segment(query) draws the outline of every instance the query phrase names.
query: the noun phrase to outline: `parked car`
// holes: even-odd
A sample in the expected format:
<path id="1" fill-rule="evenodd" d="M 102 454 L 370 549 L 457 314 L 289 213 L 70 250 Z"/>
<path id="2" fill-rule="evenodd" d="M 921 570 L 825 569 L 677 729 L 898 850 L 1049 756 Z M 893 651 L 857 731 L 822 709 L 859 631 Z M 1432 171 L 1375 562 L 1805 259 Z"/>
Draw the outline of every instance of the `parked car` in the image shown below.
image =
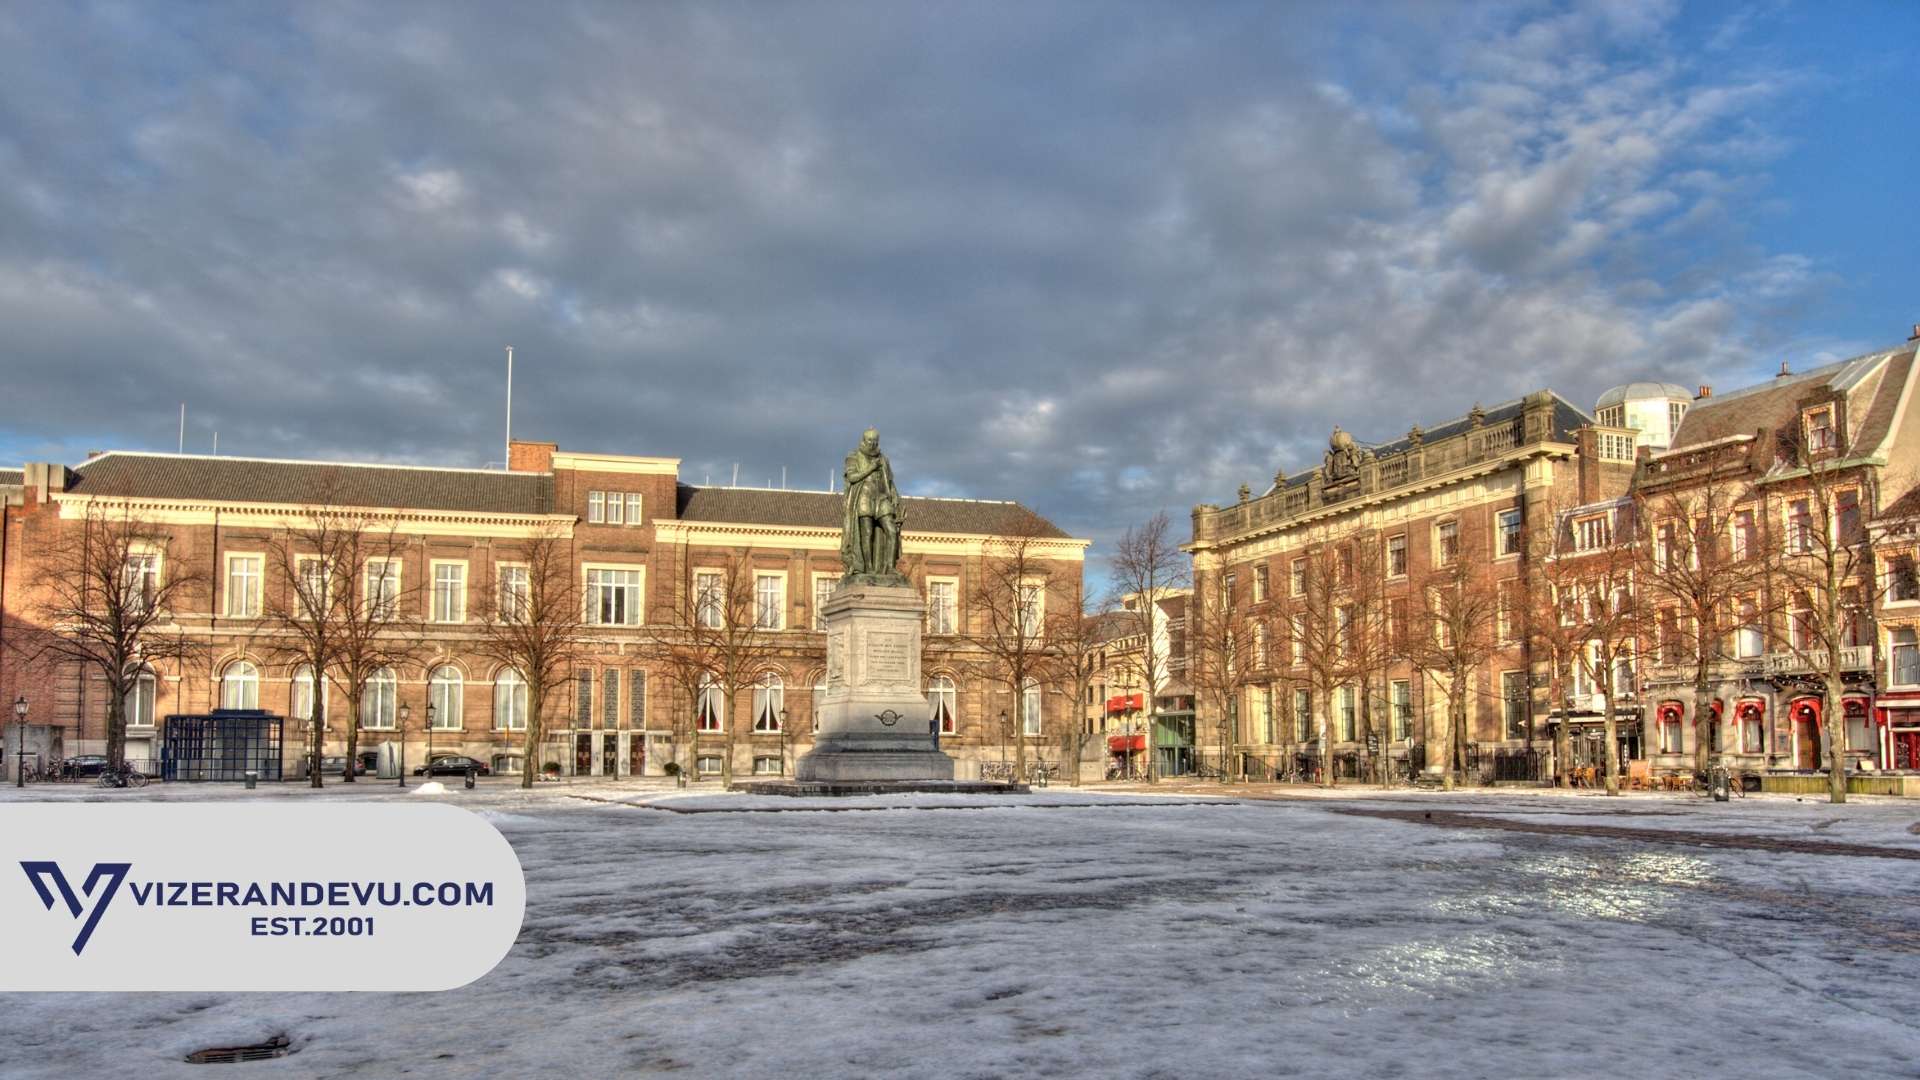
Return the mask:
<path id="1" fill-rule="evenodd" d="M 471 770 L 478 776 L 491 776 L 491 770 L 488 765 L 474 758 L 458 755 L 436 756 L 430 764 L 414 768 L 414 776 L 460 776 Z"/>
<path id="2" fill-rule="evenodd" d="M 98 777 L 104 770 L 109 760 L 105 755 L 78 755 L 64 760 L 61 766 L 65 775 L 76 777 Z"/>
<path id="3" fill-rule="evenodd" d="M 323 776 L 346 776 L 348 759 L 343 756 L 326 756 L 321 759 L 320 771 Z M 304 754 L 295 767 L 295 775 L 303 777 L 308 775 L 308 759 Z M 354 776 L 365 775 L 368 770 L 357 762 Z"/>

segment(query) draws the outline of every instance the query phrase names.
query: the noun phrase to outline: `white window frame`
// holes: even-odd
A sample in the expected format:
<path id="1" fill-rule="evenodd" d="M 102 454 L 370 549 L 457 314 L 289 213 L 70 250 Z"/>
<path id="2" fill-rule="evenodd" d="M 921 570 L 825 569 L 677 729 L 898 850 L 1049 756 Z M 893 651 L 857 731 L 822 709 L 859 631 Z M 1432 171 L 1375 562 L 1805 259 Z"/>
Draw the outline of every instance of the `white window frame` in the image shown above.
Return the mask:
<path id="1" fill-rule="evenodd" d="M 932 715 L 930 718 L 938 721 L 938 730 L 940 735 L 953 735 L 957 733 L 957 683 L 950 675 L 936 674 L 929 677 L 927 694 Z"/>
<path id="2" fill-rule="evenodd" d="M 430 621 L 437 624 L 452 625 L 466 622 L 467 606 L 467 588 L 469 564 L 467 560 L 434 559 L 429 561 L 429 582 L 431 589 Z M 443 607 L 441 570 L 447 567 L 457 567 L 459 571 L 457 595 L 453 598 L 457 601 L 457 611 L 447 612 Z"/>
<path id="3" fill-rule="evenodd" d="M 1022 688 L 1021 706 L 1022 736 L 1028 738 L 1040 737 L 1044 731 L 1044 689 L 1038 679 L 1028 679 Z"/>
<path id="4" fill-rule="evenodd" d="M 588 524 L 605 524 L 604 502 L 605 493 L 597 490 L 592 490 L 587 493 L 586 520 Z"/>
<path id="5" fill-rule="evenodd" d="M 788 572 L 784 570 L 774 570 L 755 568 L 753 574 L 755 626 L 759 629 L 779 631 L 787 628 Z M 762 592 L 762 586 L 767 580 L 776 582 L 771 609 L 767 604 Z"/>
<path id="6" fill-rule="evenodd" d="M 398 556 L 368 558 L 363 568 L 363 593 L 369 617 L 376 620 L 389 621 L 399 617 L 398 607 L 404 569 L 404 560 Z M 392 586 L 390 594 L 383 594 L 381 590 L 389 580 Z M 376 566 L 381 571 L 376 577 Z"/>
<path id="7" fill-rule="evenodd" d="M 604 513 L 603 524 L 612 525 L 625 525 L 625 501 L 623 492 L 611 491 L 601 492 L 604 498 Z"/>
<path id="8" fill-rule="evenodd" d="M 427 680 L 429 703 L 435 708 L 430 728 L 437 732 L 464 730 L 464 675 L 457 666 L 445 662 L 430 669 Z"/>
<path id="9" fill-rule="evenodd" d="M 1020 631 L 1023 636 L 1031 640 L 1038 640 L 1043 636 L 1046 616 L 1046 583 L 1044 579 L 1024 579 L 1019 583 L 1017 599 Z"/>
<path id="10" fill-rule="evenodd" d="M 1460 556 L 1460 534 L 1459 523 L 1456 518 L 1433 522 L 1431 538 L 1432 565 L 1437 568 L 1451 567 Z M 1445 541 L 1449 528 L 1451 531 L 1452 543 L 1450 552 Z"/>
<path id="11" fill-rule="evenodd" d="M 959 578 L 955 576 L 936 576 L 926 577 L 927 634 L 937 636 L 949 636 L 959 633 Z M 944 585 L 950 588 L 943 611 L 944 621 L 936 617 L 935 584 Z"/>
<path id="12" fill-rule="evenodd" d="M 1494 510 L 1493 518 L 1493 545 L 1496 559 L 1516 558 L 1521 555 L 1525 545 L 1524 518 L 1521 508 L 1515 507 Z M 1514 539 L 1514 546 L 1512 551 L 1505 550 L 1505 544 L 1508 533 L 1504 526 L 1504 522 L 1511 515 L 1514 525 L 1512 532 Z"/>
<path id="13" fill-rule="evenodd" d="M 310 617 L 316 613 L 302 609 L 302 593 L 310 590 L 309 582 L 316 576 L 309 571 L 310 567 L 318 570 L 319 597 L 313 599 L 319 614 L 325 614 L 330 606 L 333 583 L 333 569 L 329 560 L 315 553 L 295 556 L 295 581 L 288 584 L 291 591 L 290 604 L 298 617 Z"/>
<path id="14" fill-rule="evenodd" d="M 644 497 L 641 492 L 624 492 L 626 526 L 633 527 L 641 525 L 643 521 Z"/>
<path id="15" fill-rule="evenodd" d="M 259 709 L 260 668 L 251 660 L 240 658 L 231 661 L 223 667 L 220 679 L 219 700 L 221 708 Z M 228 690 L 229 683 L 241 688 L 240 700 L 237 704 L 231 700 Z M 241 668 L 246 669 L 246 675 L 237 674 Z M 248 696 L 252 697 L 250 702 L 245 700 Z"/>
<path id="16" fill-rule="evenodd" d="M 1270 571 L 1267 563 L 1261 562 L 1252 567 L 1252 603 L 1259 603 L 1267 601 L 1269 593 L 1269 581 Z"/>
<path id="17" fill-rule="evenodd" d="M 135 579 L 139 582 L 139 599 L 128 599 L 126 607 L 128 611 L 146 613 L 158 596 L 163 586 L 164 557 L 162 551 L 147 545 L 130 545 L 122 564 L 121 577 L 123 591 L 133 586 Z"/>
<path id="18" fill-rule="evenodd" d="M 692 578 L 696 624 L 706 629 L 721 629 L 727 624 L 727 586 L 726 573 L 718 567 L 694 567 Z M 714 588 L 710 603 L 708 588 L 703 583 L 702 578 L 711 578 Z"/>
<path id="19" fill-rule="evenodd" d="M 227 552 L 224 557 L 225 574 L 224 581 L 225 617 L 232 619 L 251 619 L 260 617 L 263 609 L 264 574 L 266 561 L 264 552 Z M 235 582 L 234 574 L 236 562 L 251 562 L 252 568 L 237 597 L 234 586 Z"/>
<path id="20" fill-rule="evenodd" d="M 1385 537 L 1384 548 L 1386 576 L 1391 579 L 1405 578 L 1408 572 L 1407 537 L 1404 532 Z M 1396 570 L 1393 564 L 1397 541 L 1400 567 Z"/>
<path id="21" fill-rule="evenodd" d="M 581 565 L 586 622 L 593 626 L 632 627 L 645 625 L 646 569 L 645 564 L 628 564 L 592 562 Z M 602 620 L 601 589 L 614 588 L 628 591 L 632 609 L 623 621 L 611 622 Z M 609 572 L 636 574 L 636 580 L 622 583 L 595 583 L 594 574 Z"/>
<path id="22" fill-rule="evenodd" d="M 726 726 L 726 705 L 725 696 L 717 680 L 709 676 L 701 680 L 696 698 L 696 713 L 695 724 L 697 733 L 723 733 Z"/>
<path id="23" fill-rule="evenodd" d="M 523 562 L 497 561 L 494 565 L 493 580 L 496 614 L 502 621 L 517 622 L 526 617 L 531 604 L 531 565 Z M 516 572 L 522 579 L 514 589 L 509 587 L 506 580 L 508 571 Z"/>
<path id="24" fill-rule="evenodd" d="M 296 666 L 289 678 L 289 718 L 309 722 L 313 719 L 314 705 L 314 680 L 311 664 L 303 663 Z M 324 680 L 321 690 L 321 704 L 327 713 L 331 716 L 331 680 Z M 304 687 L 304 708 L 301 701 Z"/>
<path id="25" fill-rule="evenodd" d="M 1291 560 L 1289 570 L 1289 596 L 1294 597 L 1305 596 L 1309 574 L 1308 558 L 1302 557 L 1297 557 Z"/>
<path id="26" fill-rule="evenodd" d="M 752 688 L 754 717 L 753 730 L 756 734 L 778 734 L 784 729 L 781 714 L 784 710 L 784 680 L 778 672 L 768 670 L 755 680 Z"/>
<path id="27" fill-rule="evenodd" d="M 825 618 L 824 609 L 840 579 L 840 575 L 831 573 L 813 572 L 811 576 L 812 586 L 811 592 L 813 605 L 810 625 L 813 630 L 820 631 L 825 629 Z M 822 585 L 828 586 L 823 590 Z"/>
<path id="28" fill-rule="evenodd" d="M 158 676 L 151 667 L 143 667 L 134 675 L 132 687 L 128 693 L 123 712 L 127 729 L 151 730 L 155 725 L 155 711 L 157 704 Z"/>
<path id="29" fill-rule="evenodd" d="M 391 731 L 397 729 L 398 676 L 390 666 L 375 671 L 368 679 L 363 690 L 360 711 L 360 729 L 372 731 Z"/>
<path id="30" fill-rule="evenodd" d="M 526 729 L 529 713 L 529 688 L 523 674 L 508 666 L 496 673 L 493 683 L 493 714 L 492 723 L 494 731 L 522 731 Z"/>

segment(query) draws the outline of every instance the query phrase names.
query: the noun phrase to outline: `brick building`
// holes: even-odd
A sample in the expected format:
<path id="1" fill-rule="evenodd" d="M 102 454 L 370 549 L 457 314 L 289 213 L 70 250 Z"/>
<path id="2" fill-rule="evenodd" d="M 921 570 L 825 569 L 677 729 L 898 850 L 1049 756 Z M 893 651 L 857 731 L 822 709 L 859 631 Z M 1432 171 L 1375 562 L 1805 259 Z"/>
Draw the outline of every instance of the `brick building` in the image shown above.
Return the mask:
<path id="1" fill-rule="evenodd" d="M 520 770 L 527 703 L 522 680 L 479 657 L 475 622 L 518 544 L 541 530 L 555 530 L 568 542 L 588 617 L 589 660 L 547 701 L 541 762 L 571 774 L 657 776 L 671 759 L 710 774 L 727 764 L 734 775 L 782 772 L 810 746 L 814 697 L 824 688 L 824 639 L 816 613 L 840 574 L 841 495 L 831 492 L 704 487 L 679 483 L 678 459 L 567 452 L 550 443 L 514 442 L 507 471 L 109 451 L 74 467 L 38 463 L 0 478 L 0 654 L 0 695 L 28 699 L 32 721 L 64 728 L 66 753 L 102 752 L 107 712 L 102 685 L 70 665 L 26 667 L 15 646 L 36 624 L 35 576 L 51 543 L 102 507 L 123 508 L 168 528 L 167 562 L 194 567 L 210 586 L 170 615 L 168 629 L 202 645 L 188 661 L 154 664 L 127 702 L 129 759 L 159 758 L 166 716 L 248 706 L 288 717 L 286 759 L 293 762 L 311 706 L 313 682 L 260 647 L 272 629 L 261 597 L 277 587 L 267 553 L 292 523 L 317 506 L 349 508 L 401 536 L 404 550 L 382 574 L 412 610 L 403 612 L 420 639 L 415 661 L 381 673 L 362 698 L 361 750 L 397 743 L 413 765 L 427 752 L 468 754 L 507 772 Z M 929 599 L 924 670 L 943 745 L 968 777 L 1011 736 L 988 719 L 1006 710 L 1009 696 L 967 636 L 980 623 L 971 605 L 979 569 L 1004 535 L 1025 536 L 1049 583 L 1042 605 L 1075 590 L 1087 545 L 1012 502 L 907 498 L 902 568 Z M 661 628 L 711 568 L 732 562 L 752 567 L 756 619 L 774 654 L 730 711 L 675 689 L 660 667 Z M 345 709 L 337 687 L 328 687 L 326 754 L 344 754 Z M 1042 693 L 1034 746 L 1056 744 L 1055 725 L 1080 722 L 1044 706 L 1069 699 Z M 156 559 L 150 573 L 177 572 Z"/>

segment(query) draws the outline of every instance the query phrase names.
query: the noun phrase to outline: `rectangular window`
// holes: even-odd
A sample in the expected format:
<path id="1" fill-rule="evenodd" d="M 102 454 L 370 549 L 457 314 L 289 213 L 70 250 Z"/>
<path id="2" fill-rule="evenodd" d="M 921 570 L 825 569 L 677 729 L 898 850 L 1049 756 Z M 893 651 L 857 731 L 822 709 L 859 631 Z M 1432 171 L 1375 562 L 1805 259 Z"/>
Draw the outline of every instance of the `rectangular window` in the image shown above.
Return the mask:
<path id="1" fill-rule="evenodd" d="M 130 612 L 143 614 L 151 610 L 157 598 L 159 589 L 160 555 L 151 552 L 129 554 L 126 558 L 122 570 L 122 581 L 124 593 L 123 609 Z"/>
<path id="2" fill-rule="evenodd" d="M 1311 712 L 1311 692 L 1307 689 L 1296 689 L 1294 695 L 1294 714 L 1296 733 L 1296 741 L 1303 743 L 1311 741 L 1315 738 Z"/>
<path id="3" fill-rule="evenodd" d="M 1807 439 L 1808 449 L 1815 453 L 1831 451 L 1837 448 L 1837 440 L 1833 411 L 1830 407 L 1809 412 L 1806 418 Z"/>
<path id="4" fill-rule="evenodd" d="M 723 770 L 722 758 L 718 755 L 703 754 L 696 758 L 695 768 L 696 774 L 705 776 L 720 775 Z"/>
<path id="5" fill-rule="evenodd" d="M 619 694 L 620 674 L 618 670 L 610 668 L 603 671 L 602 682 L 602 727 L 609 730 L 616 729 L 619 721 Z"/>
<path id="6" fill-rule="evenodd" d="M 1442 567 L 1452 565 L 1458 556 L 1458 527 L 1456 522 L 1448 521 L 1435 525 L 1435 564 Z"/>
<path id="7" fill-rule="evenodd" d="M 523 565 L 499 565 L 498 570 L 498 602 L 500 618 L 505 621 L 519 621 L 527 618 L 530 608 L 530 572 L 528 567 Z"/>
<path id="8" fill-rule="evenodd" d="M 1525 672 L 1520 670 L 1501 672 L 1501 693 L 1505 738 L 1511 740 L 1526 739 L 1530 712 Z"/>
<path id="9" fill-rule="evenodd" d="M 839 579 L 830 575 L 816 575 L 813 580 L 813 629 L 823 631 L 826 627 L 825 610 Z"/>
<path id="10" fill-rule="evenodd" d="M 646 726 L 646 707 L 647 685 L 646 672 L 639 670 L 630 670 L 628 676 L 629 701 L 628 716 L 628 726 L 635 731 L 643 730 Z"/>
<path id="11" fill-rule="evenodd" d="M 1308 560 L 1304 558 L 1296 558 L 1291 562 L 1290 594 L 1296 597 L 1303 596 L 1307 590 Z"/>
<path id="12" fill-rule="evenodd" d="M 1757 604 L 1751 599 L 1742 599 L 1738 605 L 1738 621 L 1736 633 L 1735 652 L 1736 658 L 1758 658 L 1764 650 L 1763 629 Z"/>
<path id="13" fill-rule="evenodd" d="M 1920 637 L 1913 628 L 1900 628 L 1890 633 L 1891 684 L 1902 686 L 1920 685 Z"/>
<path id="14" fill-rule="evenodd" d="M 784 574 L 757 573 L 755 577 L 755 624 L 758 628 L 777 630 L 784 627 Z"/>
<path id="15" fill-rule="evenodd" d="M 719 572 L 702 571 L 695 574 L 696 607 L 696 619 L 699 626 L 711 629 L 723 627 L 725 602 L 723 576 Z"/>
<path id="16" fill-rule="evenodd" d="M 1290 653 L 1292 665 L 1298 665 L 1305 663 L 1306 657 L 1306 624 L 1304 616 L 1296 615 L 1291 618 Z"/>
<path id="17" fill-rule="evenodd" d="M 1044 597 L 1041 584 L 1023 583 L 1019 587 L 1019 617 L 1021 634 L 1028 638 L 1038 638 L 1041 633 L 1044 616 Z"/>
<path id="18" fill-rule="evenodd" d="M 624 501 L 622 493 L 614 492 L 608 492 L 604 494 L 605 508 L 605 523 L 612 525 L 624 524 Z"/>
<path id="19" fill-rule="evenodd" d="M 586 570 L 588 621 L 596 625 L 611 626 L 638 626 L 642 620 L 641 607 L 642 571 L 637 569 L 599 568 L 591 567 Z"/>
<path id="20" fill-rule="evenodd" d="M 637 526 L 642 524 L 642 495 L 638 493 L 627 493 L 625 497 L 626 511 L 625 515 L 626 523 L 630 526 Z"/>
<path id="21" fill-rule="evenodd" d="M 1910 555 L 1896 555 L 1889 560 L 1885 588 L 1889 600 L 1899 602 L 1920 600 L 1920 576 L 1916 575 L 1915 559 Z"/>
<path id="22" fill-rule="evenodd" d="M 1787 545 L 1789 554 L 1805 554 L 1811 551 L 1813 543 L 1813 529 L 1809 502 L 1805 499 L 1796 499 L 1789 504 L 1787 515 Z"/>
<path id="23" fill-rule="evenodd" d="M 366 598 L 369 617 L 376 620 L 390 620 L 397 617 L 401 569 L 401 562 L 396 559 L 375 559 L 369 561 L 366 568 Z"/>
<path id="24" fill-rule="evenodd" d="M 592 711 L 594 680 L 593 672 L 587 670 L 576 671 L 576 708 L 574 716 L 574 726 L 580 728 L 589 728 L 592 724 Z"/>
<path id="25" fill-rule="evenodd" d="M 1659 724 L 1659 734 L 1660 752 L 1664 754 L 1683 754 L 1683 725 L 1678 717 L 1662 718 Z"/>
<path id="26" fill-rule="evenodd" d="M 1861 507 L 1858 490 L 1843 490 L 1835 494 L 1835 521 L 1838 541 L 1843 544 L 1854 544 L 1863 539 Z"/>
<path id="27" fill-rule="evenodd" d="M 1412 716 L 1410 684 L 1409 680 L 1393 680 L 1390 685 L 1390 701 L 1393 739 L 1402 740 L 1410 737 Z"/>
<path id="28" fill-rule="evenodd" d="M 1764 721 L 1757 708 L 1749 708 L 1744 704 L 1736 708 L 1739 718 L 1739 727 L 1741 734 L 1741 750 L 1745 753 L 1762 753 L 1766 752 Z"/>
<path id="29" fill-rule="evenodd" d="M 1749 509 L 1740 509 L 1733 514 L 1731 529 L 1731 557 L 1737 561 L 1747 559 L 1757 553 L 1754 510 Z"/>
<path id="30" fill-rule="evenodd" d="M 330 605 L 332 572 L 326 561 L 317 556 L 301 556 L 296 559 L 298 580 L 295 587 L 295 606 L 300 617 L 311 619 L 325 616 Z"/>
<path id="31" fill-rule="evenodd" d="M 1497 554 L 1503 556 L 1521 554 L 1522 545 L 1522 521 L 1521 512 L 1518 508 L 1499 511 L 1496 516 Z"/>
<path id="32" fill-rule="evenodd" d="M 1042 719 L 1042 711 L 1043 694 L 1041 686 L 1036 682 L 1029 682 L 1024 689 L 1022 700 L 1023 736 L 1032 737 L 1041 735 L 1043 730 Z"/>
<path id="33" fill-rule="evenodd" d="M 1357 739 L 1357 695 L 1353 687 L 1343 686 L 1338 689 L 1338 713 L 1339 729 L 1336 736 L 1339 741 L 1351 742 Z"/>
<path id="34" fill-rule="evenodd" d="M 1265 601 L 1268 596 L 1268 579 L 1269 573 L 1268 566 L 1263 563 L 1253 567 L 1252 601 L 1256 603 Z"/>
<path id="35" fill-rule="evenodd" d="M 753 758 L 753 774 L 758 775 L 776 775 L 781 772 L 782 758 L 778 756 L 766 755 L 758 755 Z"/>
<path id="36" fill-rule="evenodd" d="M 1679 402 L 1669 402 L 1670 433 L 1676 433 L 1687 410 L 1687 405 Z"/>
<path id="37" fill-rule="evenodd" d="M 1407 574 L 1407 560 L 1406 537 L 1404 533 L 1386 538 L 1386 572 L 1389 577 L 1401 577 Z"/>
<path id="38" fill-rule="evenodd" d="M 1598 436 L 1598 450 L 1600 460 L 1608 462 L 1631 462 L 1634 457 L 1634 440 L 1632 436 L 1622 434 L 1601 432 Z"/>
<path id="39" fill-rule="evenodd" d="M 1522 597 L 1521 590 L 1522 583 L 1516 579 L 1500 582 L 1498 589 L 1496 615 L 1496 631 L 1498 640 L 1503 643 L 1517 642 L 1520 634 Z"/>
<path id="40" fill-rule="evenodd" d="M 957 616 L 957 581 L 949 579 L 928 578 L 927 583 L 927 633 L 935 635 L 950 635 L 956 632 Z"/>
<path id="41" fill-rule="evenodd" d="M 227 562 L 226 615 L 233 618 L 257 618 L 261 611 L 261 594 L 263 575 L 263 557 L 259 555 L 228 555 Z"/>
<path id="42" fill-rule="evenodd" d="M 1609 515 L 1602 514 L 1578 519 L 1574 523 L 1574 538 L 1576 551 L 1592 551 L 1606 548 L 1611 542 Z"/>
<path id="43" fill-rule="evenodd" d="M 1812 598 L 1805 591 L 1794 591 L 1789 598 L 1789 629 L 1790 647 L 1797 651 L 1808 652 L 1816 646 L 1816 627 L 1814 622 Z"/>
<path id="44" fill-rule="evenodd" d="M 465 620 L 465 564 L 453 562 L 436 562 L 432 564 L 433 578 L 433 621 L 443 623 L 457 623 Z"/>
<path id="45" fill-rule="evenodd" d="M 604 493 L 599 491 L 592 491 L 588 493 L 587 511 L 587 522 L 596 524 L 604 523 L 605 519 L 604 503 L 605 497 Z"/>

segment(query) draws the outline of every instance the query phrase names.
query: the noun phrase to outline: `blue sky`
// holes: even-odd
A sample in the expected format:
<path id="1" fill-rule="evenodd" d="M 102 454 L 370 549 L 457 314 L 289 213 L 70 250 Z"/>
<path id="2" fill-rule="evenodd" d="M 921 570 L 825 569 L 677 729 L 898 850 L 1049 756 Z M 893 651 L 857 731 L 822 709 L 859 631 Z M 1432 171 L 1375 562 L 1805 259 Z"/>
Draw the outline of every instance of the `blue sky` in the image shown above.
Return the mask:
<path id="1" fill-rule="evenodd" d="M 1101 542 L 1160 508 L 1174 515 L 1317 462 L 1333 424 L 1375 442 L 1549 385 L 1584 406 L 1615 382 L 1647 377 L 1724 386 L 1902 340 L 1920 312 L 1907 263 L 1919 240 L 1907 188 L 1920 152 L 1904 53 L 1920 29 L 1920 5 L 1581 3 L 519 4 L 18 4 L 0 22 L 0 324 L 8 327 L 0 458 L 77 460 L 88 448 L 173 448 L 177 403 L 189 403 L 188 449 L 238 454 L 482 464 L 499 458 L 503 345 L 517 346 L 516 432 L 580 449 L 683 457 L 683 478 L 819 485 L 865 425 L 879 425 L 904 485 L 921 493 L 1019 499 Z"/>

